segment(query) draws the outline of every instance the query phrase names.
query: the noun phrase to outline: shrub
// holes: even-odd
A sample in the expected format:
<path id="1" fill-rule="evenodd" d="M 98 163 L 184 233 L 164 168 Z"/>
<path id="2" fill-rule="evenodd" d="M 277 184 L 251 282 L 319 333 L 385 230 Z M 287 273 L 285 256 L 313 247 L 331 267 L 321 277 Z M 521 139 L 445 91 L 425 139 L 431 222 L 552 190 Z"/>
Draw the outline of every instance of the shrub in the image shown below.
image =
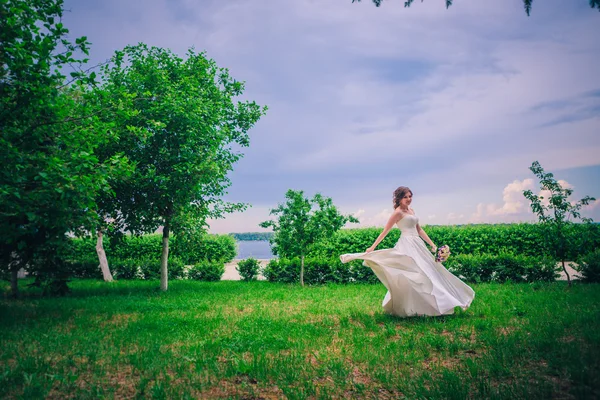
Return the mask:
<path id="1" fill-rule="evenodd" d="M 260 262 L 253 258 L 247 258 L 247 259 L 239 261 L 238 266 L 237 264 L 236 269 L 244 281 L 249 281 L 256 280 L 258 275 L 260 271 Z"/>
<path id="2" fill-rule="evenodd" d="M 558 266 L 555 260 L 549 257 L 540 257 L 536 258 L 532 257 L 532 263 L 529 268 L 527 272 L 526 278 L 527 282 L 535 282 L 539 281 L 550 282 L 554 281 L 561 275 L 557 272 L 562 268 Z"/>
<path id="3" fill-rule="evenodd" d="M 501 283 L 509 281 L 516 282 L 554 281 L 558 275 L 556 262 L 546 257 L 529 257 L 521 255 L 516 255 L 508 253 L 504 253 L 499 255 L 489 254 L 461 254 L 451 257 L 444 265 L 451 272 L 460 278 L 468 282 L 497 282 Z"/>
<path id="4" fill-rule="evenodd" d="M 109 261 L 109 267 L 114 279 L 123 279 L 127 280 L 134 279 L 144 279 L 144 276 L 140 267 L 140 265 L 143 263 L 138 260 L 132 259 L 114 259 L 110 258 Z"/>
<path id="5" fill-rule="evenodd" d="M 213 235 L 204 234 L 191 236 L 175 236 L 171 239 L 169 260 L 176 258 L 188 265 L 196 263 L 201 260 L 210 260 L 227 262 L 232 261 L 236 254 L 236 246 L 235 239 L 229 235 Z M 109 261 L 109 267 L 113 270 L 109 259 L 123 260 L 132 259 L 139 263 L 142 260 L 159 260 L 162 253 L 162 236 L 158 234 L 142 235 L 143 236 L 126 235 L 119 237 L 105 237 L 105 248 Z M 69 243 L 69 259 L 74 263 L 86 263 L 92 258 L 97 258 L 95 246 L 97 240 L 93 237 L 71 239 Z M 153 270 L 155 268 L 147 265 L 147 269 Z M 154 272 L 148 271 L 150 275 L 155 276 Z"/>
<path id="6" fill-rule="evenodd" d="M 191 236 L 186 235 L 176 236 L 172 246 L 172 254 L 182 260 L 185 264 L 189 265 L 198 263 L 204 260 L 215 261 L 220 261 L 224 263 L 232 261 L 235 257 L 237 253 L 236 242 L 232 235 L 224 235 L 205 234 L 201 235 Z"/>
<path id="7" fill-rule="evenodd" d="M 334 258 L 316 258 L 305 258 L 305 284 L 343 283 L 359 282 L 368 283 L 380 282 L 371 269 L 362 265 L 362 261 L 355 261 L 345 264 L 341 263 L 338 257 Z M 301 263 L 299 258 L 291 259 L 272 259 L 265 268 L 262 275 L 270 282 L 293 283 L 298 281 Z"/>
<path id="8" fill-rule="evenodd" d="M 596 249 L 595 251 L 584 256 L 579 259 L 578 264 L 577 270 L 581 273 L 582 279 L 585 282 L 595 283 L 600 282 L 600 249 Z"/>
<path id="9" fill-rule="evenodd" d="M 103 278 L 101 270 L 99 264 L 98 256 L 94 257 L 95 252 L 94 250 L 94 254 L 88 255 L 88 256 L 73 260 L 66 260 L 67 269 L 69 270 L 69 275 L 76 278 L 93 279 L 101 279 Z"/>
<path id="10" fill-rule="evenodd" d="M 149 280 L 154 279 L 160 279 L 161 273 L 161 263 L 160 259 L 152 258 L 154 259 L 147 258 L 141 260 L 138 262 L 143 279 Z M 168 280 L 183 278 L 184 272 L 184 264 L 178 257 L 169 257 L 167 268 Z"/>
<path id="11" fill-rule="evenodd" d="M 206 260 L 191 267 L 188 271 L 188 279 L 203 281 L 220 281 L 225 271 L 224 262 L 218 261 L 210 261 Z"/>
<path id="12" fill-rule="evenodd" d="M 454 226 L 425 226 L 424 228 L 432 240 L 439 245 L 448 244 L 453 254 L 491 254 L 498 255 L 509 253 L 533 257 L 550 256 L 552 252 L 546 239 L 549 233 L 546 226 L 540 224 L 521 223 L 517 224 L 503 224 L 495 225 L 489 224 Z M 332 258 L 341 254 L 363 252 L 369 247 L 380 233 L 382 228 L 362 228 L 360 229 L 344 229 L 337 232 L 329 238 L 315 245 L 308 256 L 315 257 Z M 585 254 L 592 249 L 600 247 L 600 224 L 572 224 L 565 228 L 571 244 L 568 249 L 567 259 L 576 260 L 579 254 Z M 400 235 L 399 230 L 393 229 L 378 247 L 380 249 L 393 247 Z"/>
<path id="13" fill-rule="evenodd" d="M 288 259 L 271 259 L 263 271 L 263 276 L 270 282 L 291 283 L 299 281 L 300 261 L 298 258 L 295 263 Z M 307 262 L 305 259 L 305 269 Z"/>

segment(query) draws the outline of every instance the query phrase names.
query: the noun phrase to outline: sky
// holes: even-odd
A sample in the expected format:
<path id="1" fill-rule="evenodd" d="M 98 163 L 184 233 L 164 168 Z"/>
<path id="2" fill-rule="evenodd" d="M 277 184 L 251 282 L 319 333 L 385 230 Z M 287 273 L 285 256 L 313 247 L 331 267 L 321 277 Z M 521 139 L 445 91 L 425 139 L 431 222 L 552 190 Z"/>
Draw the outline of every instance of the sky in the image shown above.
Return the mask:
<path id="1" fill-rule="evenodd" d="M 331 198 L 342 213 L 357 215 L 361 226 L 383 226 L 392 211 L 392 192 L 399 186 L 409 186 L 414 194 L 412 206 L 422 225 L 519 222 L 536 220 L 521 192 L 527 188 L 539 193 L 539 185 L 529 168 L 536 159 L 564 185 L 574 189 L 573 202 L 587 195 L 600 198 L 600 41 L 600 12 L 589 7 L 587 0 L 534 2 L 531 17 L 524 14 L 522 0 L 463 0 L 446 9 L 443 1 L 425 0 L 404 9 L 404 0 L 385 0 L 378 9 L 371 1 L 331 0 L 66 0 L 63 21 L 73 39 L 86 35 L 91 43 L 90 65 L 106 61 L 118 49 L 141 42 L 167 48 L 183 57 L 190 47 L 203 51 L 236 79 L 245 82 L 246 91 L 240 100 L 252 100 L 269 107 L 267 113 L 249 132 L 251 144 L 229 176 L 232 183 L 224 200 L 251 204 L 247 210 L 210 222 L 211 233 L 266 231 L 257 224 L 270 218 L 269 211 L 283 201 L 287 189 L 302 190 L 311 198 L 316 192 Z M 600 222 L 600 199 L 582 213 Z"/>

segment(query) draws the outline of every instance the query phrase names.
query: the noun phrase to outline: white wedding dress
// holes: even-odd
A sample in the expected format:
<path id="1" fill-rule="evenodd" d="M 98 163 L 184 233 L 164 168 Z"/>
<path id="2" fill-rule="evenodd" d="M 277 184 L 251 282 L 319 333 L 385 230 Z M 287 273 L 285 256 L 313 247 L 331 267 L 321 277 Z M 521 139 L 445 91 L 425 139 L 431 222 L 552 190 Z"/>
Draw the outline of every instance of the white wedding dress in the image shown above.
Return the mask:
<path id="1" fill-rule="evenodd" d="M 382 304 L 384 311 L 390 314 L 402 317 L 420 315 L 438 316 L 452 314 L 455 307 L 468 308 L 474 298 L 475 293 L 471 288 L 443 267 L 441 263 L 435 262 L 435 258 L 427 248 L 418 234 L 416 227 L 419 219 L 413 215 L 405 215 L 396 225 L 401 231 L 401 236 L 394 248 L 374 251 L 367 253 L 344 254 L 339 257 L 343 263 L 358 259 L 364 260 L 363 264 L 371 268 L 388 290 Z"/>

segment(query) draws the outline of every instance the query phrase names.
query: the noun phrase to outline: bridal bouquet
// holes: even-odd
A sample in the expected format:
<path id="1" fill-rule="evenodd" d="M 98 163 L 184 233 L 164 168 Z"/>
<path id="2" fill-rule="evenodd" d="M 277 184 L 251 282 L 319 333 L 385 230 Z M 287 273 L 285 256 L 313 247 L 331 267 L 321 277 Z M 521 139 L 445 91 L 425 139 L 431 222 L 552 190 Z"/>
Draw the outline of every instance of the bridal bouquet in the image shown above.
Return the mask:
<path id="1" fill-rule="evenodd" d="M 436 262 L 445 262 L 448 258 L 450 254 L 450 250 L 448 245 L 443 245 L 437 249 L 436 258 Z"/>

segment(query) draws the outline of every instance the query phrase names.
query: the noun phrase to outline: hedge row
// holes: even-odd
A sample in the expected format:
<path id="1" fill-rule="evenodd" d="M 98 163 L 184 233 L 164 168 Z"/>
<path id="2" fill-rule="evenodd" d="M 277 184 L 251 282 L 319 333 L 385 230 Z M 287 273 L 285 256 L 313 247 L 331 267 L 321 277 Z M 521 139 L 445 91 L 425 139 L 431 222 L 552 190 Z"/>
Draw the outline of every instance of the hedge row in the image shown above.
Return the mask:
<path id="1" fill-rule="evenodd" d="M 184 237 L 171 237 L 169 241 L 169 259 L 178 259 L 186 265 L 192 265 L 203 260 L 229 262 L 235 258 L 237 252 L 235 239 L 229 235 L 207 235 Z M 105 238 L 104 243 L 105 250 L 110 263 L 111 259 L 120 260 L 159 260 L 162 252 L 162 234 L 157 234 L 138 236 L 127 235 L 119 239 Z M 74 263 L 81 263 L 86 264 L 91 262 L 99 265 L 95 248 L 96 238 L 88 238 L 71 240 L 70 261 Z"/>
<path id="2" fill-rule="evenodd" d="M 507 253 L 519 254 L 532 257 L 551 256 L 551 243 L 548 239 L 552 233 L 544 226 L 540 224 L 521 223 L 519 224 L 444 226 L 424 226 L 424 229 L 432 240 L 439 246 L 445 244 L 449 246 L 453 254 L 490 254 L 497 255 Z M 381 232 L 381 228 L 342 229 L 330 238 L 316 245 L 308 256 L 314 257 L 329 258 L 341 254 L 363 252 L 370 246 Z M 568 235 L 571 245 L 568 250 L 567 259 L 576 260 L 600 247 L 600 224 L 573 224 L 568 226 Z M 398 229 L 393 229 L 378 247 L 380 249 L 393 247 L 401 234 Z"/>
<path id="3" fill-rule="evenodd" d="M 600 248 L 593 252 L 588 254 L 580 259 L 578 263 L 578 269 L 583 281 L 587 282 L 596 283 L 600 283 Z"/>
<path id="4" fill-rule="evenodd" d="M 168 270 L 168 276 L 169 280 L 178 279 L 188 279 L 206 281 L 219 281 L 222 277 L 225 271 L 224 262 L 205 260 L 195 264 L 186 266 L 181 259 L 174 257 L 169 257 Z M 144 280 L 155 280 L 160 279 L 160 259 L 146 258 L 137 259 L 135 258 L 127 258 L 125 259 L 109 259 L 109 265 L 113 278 L 129 280 L 135 279 Z M 102 279 L 102 274 L 97 259 L 84 262 L 67 262 L 67 266 L 70 270 L 70 276 L 77 278 L 85 278 Z"/>
<path id="5" fill-rule="evenodd" d="M 505 254 L 497 255 L 484 254 L 480 255 L 461 255 L 451 258 L 444 264 L 451 272 L 465 281 L 473 283 L 486 282 L 520 282 L 553 281 L 557 278 L 559 268 L 553 260 L 543 257 L 531 257 L 520 255 Z M 351 283 L 355 282 L 374 283 L 380 282 L 371 269 L 363 265 L 359 260 L 344 264 L 337 258 L 306 258 L 304 282 L 308 284 L 339 283 Z M 264 277 L 271 282 L 294 283 L 299 281 L 300 265 L 300 259 L 272 259 L 262 272 Z"/>

